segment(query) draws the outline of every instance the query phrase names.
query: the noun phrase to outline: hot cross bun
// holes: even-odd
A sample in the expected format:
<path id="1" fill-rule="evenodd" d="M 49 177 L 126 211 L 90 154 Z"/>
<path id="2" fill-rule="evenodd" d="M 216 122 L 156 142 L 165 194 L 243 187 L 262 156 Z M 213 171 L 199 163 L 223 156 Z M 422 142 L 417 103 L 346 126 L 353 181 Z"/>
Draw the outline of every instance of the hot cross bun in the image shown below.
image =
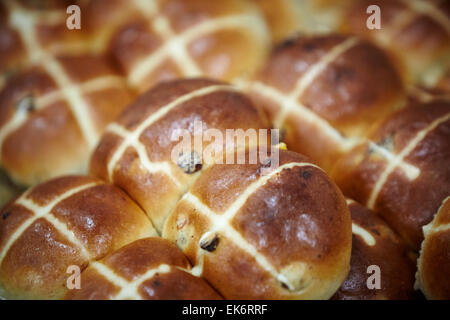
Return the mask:
<path id="1" fill-rule="evenodd" d="M 343 11 L 340 31 L 359 35 L 373 41 L 393 54 L 402 66 L 403 74 L 409 82 L 418 83 L 428 86 L 434 86 L 450 66 L 450 5 L 449 1 L 433 0 L 428 1 L 420 0 L 366 0 L 362 1 L 354 1 L 350 7 Z M 380 9 L 381 28 L 377 30 L 370 29 L 365 25 L 369 16 L 366 11 L 370 5 L 377 5 Z"/>
<path id="2" fill-rule="evenodd" d="M 403 104 L 405 97 L 401 79 L 388 57 L 380 50 L 369 43 L 358 38 L 332 34 L 323 36 L 302 36 L 289 39 L 275 48 L 266 64 L 253 80 L 243 85 L 245 89 L 252 97 L 257 105 L 262 106 L 267 112 L 274 127 L 282 130 L 282 136 L 289 149 L 302 153 L 314 159 L 320 166 L 329 171 L 335 163 L 335 159 L 347 151 L 370 133 L 372 127 L 385 116 Z"/>
<path id="3" fill-rule="evenodd" d="M 450 193 L 450 168 L 448 164 L 450 145 L 449 133 L 450 127 L 450 102 L 442 100 L 433 100 L 426 103 L 414 103 L 390 115 L 369 138 L 369 142 L 356 147 L 337 162 L 332 176 L 345 194 L 379 213 L 407 242 L 413 249 L 418 250 L 423 239 L 422 227 L 430 222 L 442 202 Z"/>
<path id="4" fill-rule="evenodd" d="M 406 244 L 404 240 L 397 234 L 379 217 L 372 211 L 352 200 L 347 199 L 352 218 L 352 252 L 349 275 L 337 292 L 333 295 L 333 299 L 344 300 L 366 300 L 370 299 L 391 300 L 399 300 L 414 299 L 419 297 L 414 287 L 416 256 Z"/>
<path id="5" fill-rule="evenodd" d="M 71 265 L 76 266 L 83 270 L 90 262 L 101 258 L 113 251 L 137 239 L 156 235 L 155 230 L 146 215 L 133 200 L 118 188 L 94 178 L 83 176 L 64 176 L 35 186 L 11 202 L 1 210 L 0 225 L 0 296 L 15 299 L 61 299 L 67 292 L 66 280 L 71 275 L 66 272 Z"/>
<path id="6" fill-rule="evenodd" d="M 69 30 L 66 26 L 66 2 L 46 1 L 39 2 L 44 8 L 29 7 L 38 3 L 27 1 L 6 1 L 0 5 L 1 14 L 6 18 L 0 24 L 0 44 L 6 47 L 0 49 L 0 61 L 5 62 L 5 66 L 0 66 L 0 71 L 4 77 L 0 89 L 0 164 L 9 176 L 19 185 L 29 186 L 63 174 L 75 174 L 86 173 L 89 155 L 96 144 L 104 126 L 112 120 L 132 98 L 132 94 L 126 86 L 126 82 L 105 57 L 91 53 L 87 49 L 79 50 L 73 47 L 79 30 Z M 22 64 L 18 67 L 7 56 L 17 59 Z"/>
<path id="7" fill-rule="evenodd" d="M 279 150 L 279 166 L 266 172 L 263 164 L 217 164 L 210 167 L 196 180 L 188 192 L 184 194 L 167 220 L 162 235 L 177 244 L 218 292 L 227 299 L 329 299 L 344 281 L 348 273 L 351 244 L 351 222 L 348 208 L 340 191 L 321 169 L 310 162 L 306 157 L 290 151 Z"/>
<path id="8" fill-rule="evenodd" d="M 195 122 L 200 123 L 200 129 L 205 130 L 210 128 L 220 131 L 225 138 L 227 129 L 260 129 L 269 128 L 267 123 L 260 113 L 247 98 L 235 88 L 225 83 L 202 79 L 187 79 L 162 83 L 142 95 L 119 116 L 107 129 L 92 156 L 90 173 L 115 184 L 127 191 L 129 195 L 139 203 L 153 221 L 157 229 L 161 230 L 168 213 L 172 210 L 179 198 L 207 165 L 202 160 L 203 151 L 212 141 L 206 142 L 195 127 Z M 175 135 L 181 130 L 185 130 L 193 137 L 200 134 L 201 143 L 197 146 L 192 138 L 192 148 L 193 160 L 197 159 L 192 168 L 183 164 L 183 153 L 174 156 L 178 159 L 173 161 L 172 152 L 181 139 Z"/>
<path id="9" fill-rule="evenodd" d="M 48 0 L 36 1 L 10 0 L 0 3 L 0 89 L 2 82 L 5 82 L 10 75 L 31 64 L 39 63 L 41 57 L 42 51 L 53 54 L 72 54 L 89 51 L 89 45 L 80 30 L 69 30 L 66 26 L 66 20 L 68 16 L 65 9 L 70 5 L 72 1 L 56 1 Z M 41 50 L 36 50 L 38 45 Z"/>
<path id="10" fill-rule="evenodd" d="M 187 0 L 130 1 L 116 0 L 112 1 L 92 0 L 87 6 L 87 25 L 101 35 L 96 37 L 105 44 L 117 61 L 132 86 L 143 92 L 157 82 L 182 77 L 196 77 L 203 76 L 228 80 L 251 73 L 260 65 L 266 55 L 270 41 L 269 31 L 262 16 L 254 5 L 250 1 L 230 0 L 215 1 L 203 0 Z"/>

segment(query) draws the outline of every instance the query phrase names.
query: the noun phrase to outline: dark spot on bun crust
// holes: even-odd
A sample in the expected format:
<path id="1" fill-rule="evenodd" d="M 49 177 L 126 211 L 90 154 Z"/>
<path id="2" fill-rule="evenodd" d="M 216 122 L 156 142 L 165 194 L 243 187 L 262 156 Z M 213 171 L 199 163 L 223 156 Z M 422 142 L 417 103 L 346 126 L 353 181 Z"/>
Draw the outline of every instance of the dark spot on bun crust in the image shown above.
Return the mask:
<path id="1" fill-rule="evenodd" d="M 215 236 L 209 239 L 206 239 L 206 241 L 202 241 L 200 244 L 200 246 L 202 249 L 207 251 L 210 252 L 214 251 L 217 247 L 219 243 L 219 238 L 217 235 L 213 235 Z"/>
<path id="2" fill-rule="evenodd" d="M 306 170 L 302 172 L 302 177 L 306 180 L 308 180 L 312 175 L 313 174 L 309 171 Z"/>

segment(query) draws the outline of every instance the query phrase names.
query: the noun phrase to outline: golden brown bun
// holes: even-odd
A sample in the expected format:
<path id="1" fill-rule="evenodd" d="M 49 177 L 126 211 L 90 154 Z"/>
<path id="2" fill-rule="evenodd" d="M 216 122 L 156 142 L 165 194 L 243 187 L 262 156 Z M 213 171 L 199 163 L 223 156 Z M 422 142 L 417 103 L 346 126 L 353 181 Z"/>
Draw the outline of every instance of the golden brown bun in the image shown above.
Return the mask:
<path id="1" fill-rule="evenodd" d="M 81 274 L 80 289 L 73 289 L 68 292 L 64 299 L 87 300 L 135 299 L 194 300 L 201 300 L 222 299 L 206 281 L 191 274 L 191 267 L 189 261 L 175 245 L 166 240 L 159 238 L 144 238 L 131 243 L 110 254 L 101 260 L 94 262 Z"/>
<path id="2" fill-rule="evenodd" d="M 73 1 L 58 1 L 54 0 L 34 1 L 11 0 L 2 2 L 0 8 L 0 164 L 14 182 L 20 185 L 29 186 L 63 174 L 78 174 L 86 172 L 89 155 L 97 142 L 100 134 L 107 123 L 111 121 L 132 98 L 124 80 L 105 57 L 91 53 L 91 44 L 82 30 L 70 29 L 65 24 L 69 16 L 66 11 Z"/>
<path id="3" fill-rule="evenodd" d="M 178 80 L 160 84 L 142 95 L 121 114 L 114 123 L 108 127 L 92 157 L 90 171 L 94 175 L 115 184 L 123 189 L 144 209 L 155 225 L 157 229 L 161 230 L 165 219 L 180 197 L 207 165 L 201 162 L 196 171 L 186 173 L 171 159 L 172 152 L 180 140 L 172 139 L 178 130 L 185 129 L 193 138 L 196 121 L 202 121 L 204 130 L 211 128 L 219 130 L 225 138 L 225 129 L 267 128 L 266 123 L 247 97 L 238 92 L 232 86 L 215 81 L 202 79 L 192 79 L 190 80 Z M 198 155 L 202 155 L 202 150 L 197 150 L 192 137 L 192 148 Z M 200 142 L 199 147 L 205 149 L 209 142 Z"/>
<path id="4" fill-rule="evenodd" d="M 450 258 L 449 254 L 450 250 L 450 197 L 446 197 L 433 220 L 423 228 L 425 239 L 422 244 L 422 248 L 418 262 L 418 271 L 416 275 L 417 279 L 417 286 L 425 295 L 429 299 L 450 300 Z"/>
<path id="5" fill-rule="evenodd" d="M 337 1 L 333 0 L 251 0 L 259 6 L 264 15 L 271 32 L 272 38 L 275 42 L 279 42 L 296 34 L 323 34 L 332 32 L 337 29 L 341 21 L 343 13 L 354 0 L 341 0 Z"/>
<path id="6" fill-rule="evenodd" d="M 395 55 L 403 66 L 403 70 L 409 81 L 417 82 L 431 87 L 450 65 L 450 5 L 449 1 L 429 0 L 364 0 L 356 2 L 346 11 L 342 18 L 341 30 L 362 36 L 375 42 Z M 366 27 L 366 22 L 369 16 L 366 12 L 369 5 L 379 5 L 381 14 L 381 30 L 372 30 Z"/>
<path id="7" fill-rule="evenodd" d="M 279 150 L 279 167 L 264 172 L 264 164 L 216 164 L 207 169 L 180 200 L 165 224 L 163 237 L 175 242 L 201 272 L 202 276 L 226 299 L 328 299 L 334 294 L 348 274 L 351 246 L 351 219 L 344 197 L 335 185 L 320 168 L 310 163 L 306 157 L 290 151 Z"/>
<path id="8" fill-rule="evenodd" d="M 418 250 L 423 239 L 422 227 L 430 222 L 442 202 L 450 193 L 450 168 L 448 164 L 450 145 L 449 133 L 450 127 L 450 102 L 441 100 L 434 100 L 427 103 L 415 103 L 393 114 L 370 136 L 371 144 L 366 143 L 356 147 L 339 161 L 333 172 L 332 176 L 345 194 L 372 209 L 381 215 L 391 227 L 403 237 L 412 248 Z"/>
<path id="9" fill-rule="evenodd" d="M 389 226 L 373 212 L 356 202 L 351 200 L 346 202 L 348 202 L 352 218 L 352 229 L 353 233 L 352 250 L 349 275 L 340 288 L 333 297 L 333 299 L 344 300 L 364 300 L 373 299 L 402 300 L 415 298 L 416 294 L 414 290 L 415 258 L 406 244 L 397 234 L 393 232 Z M 380 275 L 380 289 L 375 288 L 369 289 L 367 285 L 368 278 L 373 274 L 373 271 L 368 272 L 368 267 L 374 265 L 379 267 Z"/>
<path id="10" fill-rule="evenodd" d="M 165 81 L 177 78 L 202 76 L 230 80 L 238 76 L 244 76 L 256 70 L 265 58 L 270 42 L 270 35 L 264 20 L 255 6 L 250 1 L 232 0 L 211 1 L 207 0 L 184 0 L 148 1 L 146 5 L 144 1 L 134 2 L 121 0 L 107 1 L 92 0 L 86 9 L 88 26 L 100 34 L 97 39 L 102 47 L 108 47 L 127 77 L 132 86 L 143 92 L 159 81 Z"/>
<path id="11" fill-rule="evenodd" d="M 12 299 L 61 299 L 67 291 L 66 281 L 69 276 L 66 269 L 73 264 L 83 270 L 90 261 L 99 259 L 114 250 L 139 238 L 157 235 L 152 225 L 140 208 L 120 189 L 90 177 L 82 176 L 66 176 L 43 183 L 29 190 L 1 210 L 0 229 L 0 280 L 1 296 Z"/>
<path id="12" fill-rule="evenodd" d="M 19 194 L 24 191 L 19 187 L 13 184 L 9 178 L 4 170 L 0 170 L 0 208 L 6 205 L 7 202 L 15 196 L 19 195 Z"/>
<path id="13" fill-rule="evenodd" d="M 24 185 L 32 185 L 63 174 L 86 173 L 90 151 L 95 147 L 103 128 L 131 101 L 131 94 L 125 86 L 124 80 L 99 56 L 83 55 L 75 56 L 47 57 L 41 64 L 30 67 L 9 78 L 0 94 L 0 141 L 2 166 L 16 183 Z"/>
<path id="14" fill-rule="evenodd" d="M 351 146 L 355 139 L 366 136 L 375 123 L 388 114 L 404 100 L 402 82 L 396 71 L 382 51 L 360 39 L 338 35 L 327 35 L 325 36 L 309 36 L 292 38 L 275 48 L 261 72 L 248 86 L 248 90 L 257 105 L 264 107 L 275 127 L 282 129 L 288 148 L 309 156 L 328 172 L 331 168 L 337 157 Z"/>

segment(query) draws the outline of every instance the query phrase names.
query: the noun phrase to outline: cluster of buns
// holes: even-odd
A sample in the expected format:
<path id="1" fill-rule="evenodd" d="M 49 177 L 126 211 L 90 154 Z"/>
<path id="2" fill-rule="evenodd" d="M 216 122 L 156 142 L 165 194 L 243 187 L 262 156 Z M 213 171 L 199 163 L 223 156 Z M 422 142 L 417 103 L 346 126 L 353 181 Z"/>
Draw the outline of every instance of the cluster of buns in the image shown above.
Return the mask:
<path id="1" fill-rule="evenodd" d="M 2 44 L 8 45 L 0 53 L 2 77 L 5 79 L 1 85 L 0 102 L 0 160 L 3 168 L 17 185 L 29 186 L 63 174 L 84 172 L 87 168 L 89 155 L 95 146 L 106 124 L 112 121 L 131 100 L 132 95 L 122 76 L 102 55 L 96 54 L 77 44 L 81 35 L 77 35 L 77 31 L 72 32 L 66 28 L 66 16 L 64 3 L 59 3 L 63 8 L 51 3 L 44 9 L 30 8 L 13 1 L 5 1 L 0 6 L 2 16 L 1 27 Z"/>
<path id="2" fill-rule="evenodd" d="M 351 250 L 351 220 L 344 196 L 324 171 L 299 154 L 274 147 L 265 159 L 253 164 L 222 164 L 194 158 L 194 164 L 171 161 L 172 133 L 178 129 L 192 130 L 192 119 L 201 119 L 204 127 L 222 130 L 233 128 L 265 128 L 265 121 L 248 99 L 231 86 L 216 81 L 194 79 L 172 81 L 158 85 L 137 99 L 107 129 L 91 158 L 90 174 L 103 180 L 80 176 L 54 179 L 32 188 L 3 209 L 0 227 L 3 240 L 1 247 L 0 283 L 7 297 L 60 298 L 66 294 L 71 298 L 96 297 L 120 298 L 153 297 L 144 294 L 153 281 L 160 283 L 154 297 L 175 298 L 209 298 L 217 296 L 211 288 L 201 293 L 190 294 L 207 284 L 191 276 L 202 276 L 223 298 L 330 298 L 339 287 L 348 273 Z M 65 270 L 73 265 L 85 270 L 81 275 L 82 290 L 78 293 L 67 292 L 66 283 L 68 276 Z M 192 269 L 169 244 L 154 239 L 137 243 L 132 241 L 156 234 L 153 224 L 159 235 L 177 244 L 193 265 Z M 249 153 L 256 146 L 249 145 L 244 148 L 235 148 L 226 152 Z M 274 149 L 279 159 L 278 167 L 270 168 Z M 142 249 L 142 264 L 135 261 L 137 253 Z M 179 296 L 177 286 L 185 287 L 185 296 Z M 121 245 L 129 245 L 116 251 Z M 194 148 L 192 153 L 201 153 Z"/>
<path id="3" fill-rule="evenodd" d="M 448 1 L 442 0 L 344 0 L 338 1 L 322 0 L 312 1 L 285 1 L 289 6 L 288 21 L 294 21 L 286 31 L 297 30 L 308 34 L 315 33 L 327 33 L 334 31 L 360 36 L 369 40 L 386 50 L 398 64 L 399 71 L 407 85 L 417 83 L 428 86 L 434 86 L 443 78 L 448 78 L 450 67 L 450 63 L 448 57 L 450 53 L 450 5 Z M 372 25 L 377 21 L 380 22 L 379 29 L 373 29 Z M 278 28 L 287 26 L 277 22 Z M 377 20 L 368 17 L 379 15 Z"/>
<path id="4" fill-rule="evenodd" d="M 18 0 L 0 3 L 0 163 L 2 167 L 0 203 L 7 203 L 0 212 L 0 297 L 15 299 L 418 299 L 420 290 L 429 299 L 450 299 L 449 219 L 450 171 L 450 107 L 448 77 L 450 65 L 450 13 L 445 2 L 429 1 L 336 1 L 182 0 L 80 0 L 82 30 L 68 30 L 66 9 L 72 1 L 43 1 L 41 5 Z M 209 139 L 191 139 L 189 153 L 183 150 L 174 155 L 182 131 L 195 138 L 197 123 L 226 137 L 229 130 L 258 130 L 265 133 L 241 145 L 223 145 L 224 152 L 207 159 L 202 152 L 218 143 Z M 366 26 L 368 5 L 380 6 L 384 29 L 370 31 Z M 371 272 L 379 273 L 380 282 L 369 285 Z M 22 186 L 31 188 L 7 202 Z M 223 163 L 230 156 L 245 162 Z M 273 140 L 277 128 L 282 144 Z"/>

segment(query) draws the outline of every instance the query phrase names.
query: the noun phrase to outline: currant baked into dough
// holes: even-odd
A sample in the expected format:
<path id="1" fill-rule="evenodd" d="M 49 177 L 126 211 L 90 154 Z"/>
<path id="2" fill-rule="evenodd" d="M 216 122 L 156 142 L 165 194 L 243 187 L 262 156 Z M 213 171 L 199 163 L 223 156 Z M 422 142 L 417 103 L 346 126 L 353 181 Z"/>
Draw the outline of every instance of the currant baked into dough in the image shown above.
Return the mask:
<path id="1" fill-rule="evenodd" d="M 185 172 L 185 168 L 179 166 L 180 155 L 176 155 L 177 161 L 172 161 L 172 150 L 181 142 L 171 137 L 182 129 L 194 137 L 194 125 L 197 120 L 205 130 L 212 128 L 219 130 L 225 138 L 227 129 L 268 129 L 269 125 L 263 116 L 254 106 L 249 99 L 232 86 L 224 83 L 203 79 L 186 79 L 162 83 L 142 95 L 121 114 L 107 129 L 92 156 L 90 171 L 93 175 L 115 184 L 123 189 L 141 205 L 156 227 L 160 232 L 167 216 L 182 195 L 208 164 L 201 162 L 190 171 Z M 192 152 L 201 157 L 205 148 L 214 141 L 207 142 L 202 140 L 197 147 L 192 139 Z"/>

